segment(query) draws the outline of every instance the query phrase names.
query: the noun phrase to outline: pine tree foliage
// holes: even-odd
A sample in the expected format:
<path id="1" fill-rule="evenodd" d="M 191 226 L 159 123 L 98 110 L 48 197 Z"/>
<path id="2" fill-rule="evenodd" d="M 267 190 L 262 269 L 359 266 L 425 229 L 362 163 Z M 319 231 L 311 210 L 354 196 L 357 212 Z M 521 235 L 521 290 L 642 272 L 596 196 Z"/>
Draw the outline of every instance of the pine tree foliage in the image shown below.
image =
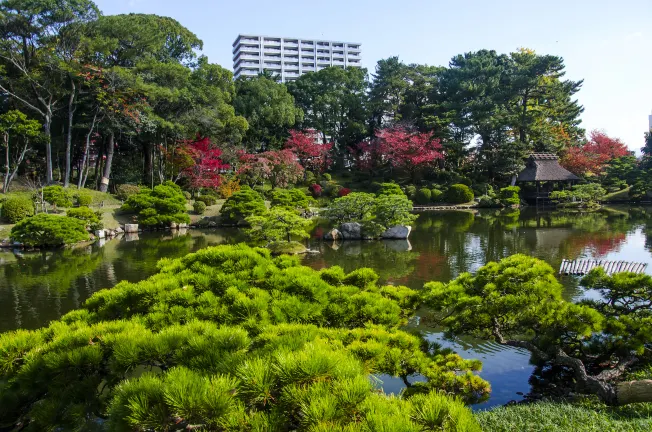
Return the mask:
<path id="1" fill-rule="evenodd" d="M 3 427 L 26 426 L 26 430 L 84 430 L 99 429 L 119 431 L 200 430 L 227 431 L 283 430 L 350 431 L 389 430 L 420 431 L 480 431 L 465 403 L 480 400 L 488 394 L 488 384 L 472 372 L 481 368 L 478 361 L 464 360 L 449 350 L 434 347 L 419 336 L 399 330 L 419 305 L 419 293 L 403 286 L 377 286 L 378 277 L 371 269 L 360 269 L 347 274 L 339 267 L 318 271 L 299 265 L 297 259 L 286 256 L 272 258 L 268 250 L 241 245 L 211 247 L 178 259 L 161 259 L 158 274 L 138 283 L 123 282 L 93 295 L 83 307 L 37 331 L 20 330 L 0 335 L 0 417 Z M 410 385 L 403 397 L 385 396 L 371 377 L 376 374 L 399 376 L 409 383 L 408 377 L 419 373 L 427 380 Z"/>

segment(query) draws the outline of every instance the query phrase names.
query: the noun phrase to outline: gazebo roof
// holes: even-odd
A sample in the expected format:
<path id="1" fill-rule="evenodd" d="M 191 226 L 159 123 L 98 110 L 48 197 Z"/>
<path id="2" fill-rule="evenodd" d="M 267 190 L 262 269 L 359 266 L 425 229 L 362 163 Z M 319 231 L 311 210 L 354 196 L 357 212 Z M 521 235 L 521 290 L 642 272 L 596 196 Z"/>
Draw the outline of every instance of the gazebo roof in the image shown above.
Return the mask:
<path id="1" fill-rule="evenodd" d="M 525 169 L 517 176 L 517 182 L 552 181 L 570 181 L 579 180 L 581 179 L 561 166 L 556 155 L 548 153 L 534 153 L 529 156 Z"/>

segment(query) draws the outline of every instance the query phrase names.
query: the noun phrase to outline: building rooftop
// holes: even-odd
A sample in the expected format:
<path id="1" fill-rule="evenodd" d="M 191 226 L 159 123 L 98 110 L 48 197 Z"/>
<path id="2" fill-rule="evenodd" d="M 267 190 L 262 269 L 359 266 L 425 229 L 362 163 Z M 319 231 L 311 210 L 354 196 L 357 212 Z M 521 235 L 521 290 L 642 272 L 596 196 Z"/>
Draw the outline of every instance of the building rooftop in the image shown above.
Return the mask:
<path id="1" fill-rule="evenodd" d="M 553 181 L 573 181 L 580 180 L 579 177 L 562 167 L 559 163 L 558 158 L 555 154 L 545 153 L 534 153 L 529 156 L 525 169 L 517 176 L 517 182 Z"/>

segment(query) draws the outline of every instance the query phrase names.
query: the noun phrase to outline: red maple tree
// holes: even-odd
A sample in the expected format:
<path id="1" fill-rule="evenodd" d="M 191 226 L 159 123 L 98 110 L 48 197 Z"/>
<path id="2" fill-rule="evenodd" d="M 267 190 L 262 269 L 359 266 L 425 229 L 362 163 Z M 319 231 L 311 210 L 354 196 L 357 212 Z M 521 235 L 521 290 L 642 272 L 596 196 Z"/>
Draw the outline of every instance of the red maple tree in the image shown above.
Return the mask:
<path id="1" fill-rule="evenodd" d="M 221 160 L 222 150 L 212 145 L 209 137 L 197 138 L 196 140 L 187 142 L 183 149 L 184 153 L 191 159 L 193 163 L 183 169 L 183 174 L 189 181 L 190 186 L 194 189 L 207 188 L 217 189 L 221 183 L 221 172 L 230 166 Z"/>
<path id="2" fill-rule="evenodd" d="M 300 164 L 306 169 L 316 173 L 321 173 L 328 169 L 332 163 L 330 156 L 330 150 L 334 147 L 332 143 L 323 144 L 315 143 L 314 136 L 314 131 L 302 132 L 291 129 L 290 136 L 286 142 L 284 148 L 293 152 L 298 159 Z"/>
<path id="3" fill-rule="evenodd" d="M 563 156 L 560 161 L 563 166 L 570 171 L 580 176 L 593 175 L 600 175 L 608 162 L 618 157 L 627 156 L 630 152 L 625 144 L 619 138 L 612 138 L 602 131 L 594 130 L 590 133 L 589 140 L 578 146 L 570 147 Z"/>
<path id="4" fill-rule="evenodd" d="M 271 184 L 272 188 L 281 187 L 285 187 L 298 181 L 302 178 L 305 169 L 300 165 L 295 154 L 287 148 L 283 150 L 269 151 L 257 154 L 241 152 L 239 158 L 241 165 L 238 171 L 238 175 L 250 184 L 260 184 L 267 179 Z"/>

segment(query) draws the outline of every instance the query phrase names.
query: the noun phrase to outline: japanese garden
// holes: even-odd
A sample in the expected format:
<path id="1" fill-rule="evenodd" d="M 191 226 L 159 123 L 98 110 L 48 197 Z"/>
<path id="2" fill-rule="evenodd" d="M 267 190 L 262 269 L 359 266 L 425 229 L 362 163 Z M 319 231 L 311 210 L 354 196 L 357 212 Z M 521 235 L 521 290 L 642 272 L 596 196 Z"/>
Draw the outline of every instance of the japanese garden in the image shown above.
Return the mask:
<path id="1" fill-rule="evenodd" d="M 328 67 L 282 83 L 270 72 L 234 79 L 231 71 L 202 55 L 203 41 L 188 27 L 171 17 L 143 14 L 104 15 L 91 0 L 34 1 L 6 0 L 0 3 L 0 150 L 4 163 L 0 201 L 0 431 L 652 431 L 652 272 L 652 131 L 641 135 L 639 155 L 602 130 L 584 130 L 578 96 L 584 82 L 567 79 L 564 58 L 522 47 L 505 54 L 488 49 L 457 54 L 446 65 L 406 64 L 396 56 L 379 60 L 374 69 Z M 592 262 L 578 272 L 562 271 L 565 262 Z"/>

